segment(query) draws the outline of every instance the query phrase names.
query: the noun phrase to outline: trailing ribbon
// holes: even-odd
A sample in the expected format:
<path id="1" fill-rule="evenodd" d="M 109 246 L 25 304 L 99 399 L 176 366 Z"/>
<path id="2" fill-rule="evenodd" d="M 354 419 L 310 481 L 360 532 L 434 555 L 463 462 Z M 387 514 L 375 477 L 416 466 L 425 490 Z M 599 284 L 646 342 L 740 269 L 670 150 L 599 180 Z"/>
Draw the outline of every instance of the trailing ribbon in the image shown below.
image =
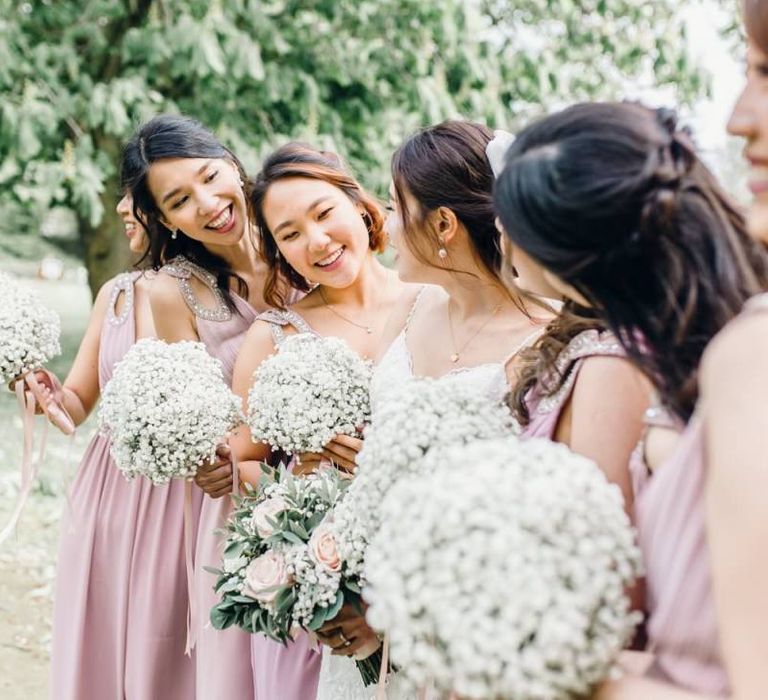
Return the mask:
<path id="1" fill-rule="evenodd" d="M 384 637 L 382 652 L 382 658 L 380 667 L 379 678 L 376 691 L 375 700 L 387 700 L 386 683 L 389 660 L 389 637 L 387 633 Z"/>
<path id="2" fill-rule="evenodd" d="M 18 500 L 9 521 L 0 533 L 0 546 L 7 539 L 14 530 L 22 513 L 32 488 L 37 472 L 37 468 L 43 460 L 47 433 L 47 423 L 44 424 L 37 464 L 33 461 L 34 441 L 34 417 L 37 403 L 33 394 L 25 390 L 26 384 L 26 379 L 16 381 L 15 390 L 21 413 L 23 425 L 23 447 L 20 488 Z"/>
<path id="3" fill-rule="evenodd" d="M 185 648 L 185 654 L 189 657 L 196 644 L 198 624 L 197 623 L 198 612 L 194 586 L 195 574 L 193 558 L 192 525 L 192 479 L 185 481 L 184 506 L 184 534 L 185 564 L 187 579 L 188 598 L 187 633 Z M 233 481 L 232 488 L 232 495 L 239 495 L 239 466 L 234 452 L 230 449 L 230 457 Z"/>

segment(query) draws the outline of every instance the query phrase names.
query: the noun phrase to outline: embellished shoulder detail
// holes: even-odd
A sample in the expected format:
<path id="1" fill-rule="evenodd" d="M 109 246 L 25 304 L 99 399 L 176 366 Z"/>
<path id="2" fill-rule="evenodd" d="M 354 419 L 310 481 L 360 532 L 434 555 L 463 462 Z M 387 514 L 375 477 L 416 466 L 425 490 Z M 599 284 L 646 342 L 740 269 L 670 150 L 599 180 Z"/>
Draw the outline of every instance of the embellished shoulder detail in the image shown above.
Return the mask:
<path id="1" fill-rule="evenodd" d="M 135 275 L 130 272 L 125 272 L 118 275 L 114 280 L 110 296 L 107 312 L 107 320 L 111 325 L 116 326 L 122 325 L 132 313 L 134 296 L 134 283 Z M 123 307 L 119 315 L 115 313 L 115 309 L 118 298 L 121 293 L 125 294 Z"/>
<path id="2" fill-rule="evenodd" d="M 594 329 L 589 329 L 576 336 L 560 354 L 555 362 L 554 377 L 566 377 L 559 389 L 553 394 L 542 398 L 535 410 L 537 414 L 547 414 L 562 404 L 572 391 L 578 372 L 574 371 L 574 365 L 579 361 L 591 356 L 612 356 L 621 357 L 625 355 L 624 350 L 613 334 L 606 332 L 601 333 Z"/>
<path id="3" fill-rule="evenodd" d="M 228 321 L 232 315 L 217 284 L 215 276 L 206 270 L 188 260 L 182 256 L 178 256 L 162 267 L 160 270 L 176 278 L 183 297 L 188 306 L 198 318 L 209 321 Z M 193 276 L 205 285 L 213 294 L 216 304 L 216 308 L 212 309 L 203 305 L 197 297 L 190 282 Z"/>
<path id="4" fill-rule="evenodd" d="M 275 309 L 270 309 L 257 316 L 256 320 L 264 321 L 270 324 L 274 341 L 276 345 L 282 343 L 286 336 L 284 329 L 285 326 L 292 326 L 300 333 L 309 333 L 316 334 L 303 317 L 296 312 L 290 309 L 281 310 Z"/>

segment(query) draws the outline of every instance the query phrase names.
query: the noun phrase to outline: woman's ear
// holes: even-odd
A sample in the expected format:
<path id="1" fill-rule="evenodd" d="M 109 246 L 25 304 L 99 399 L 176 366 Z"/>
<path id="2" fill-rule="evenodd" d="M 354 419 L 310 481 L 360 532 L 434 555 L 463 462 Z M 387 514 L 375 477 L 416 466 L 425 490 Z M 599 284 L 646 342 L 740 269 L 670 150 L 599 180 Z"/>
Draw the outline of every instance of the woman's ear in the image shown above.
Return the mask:
<path id="1" fill-rule="evenodd" d="M 458 230 L 459 222 L 453 210 L 447 207 L 441 206 L 434 212 L 436 229 L 441 240 L 445 243 L 450 243 Z"/>

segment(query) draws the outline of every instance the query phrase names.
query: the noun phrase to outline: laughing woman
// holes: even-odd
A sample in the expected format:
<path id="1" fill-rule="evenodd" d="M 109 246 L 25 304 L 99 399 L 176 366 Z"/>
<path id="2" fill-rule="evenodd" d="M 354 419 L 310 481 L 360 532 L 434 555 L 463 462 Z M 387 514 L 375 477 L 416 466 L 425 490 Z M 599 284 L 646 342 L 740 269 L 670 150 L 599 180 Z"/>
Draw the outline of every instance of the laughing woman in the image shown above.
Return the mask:
<path id="1" fill-rule="evenodd" d="M 222 362 L 225 379 L 230 382 L 236 354 L 248 328 L 265 306 L 262 293 L 265 271 L 252 240 L 252 229 L 247 212 L 243 169 L 236 157 L 199 123 L 185 117 L 159 116 L 140 127 L 125 149 L 123 179 L 130 185 L 137 208 L 142 212 L 150 237 L 150 256 L 153 267 L 159 269 L 150 297 L 157 337 L 170 342 L 186 340 L 201 341 L 212 355 Z M 224 459 L 197 473 L 196 481 L 209 494 L 203 497 L 195 553 L 195 596 L 196 620 L 192 632 L 196 639 L 197 699 L 254 698 L 250 664 L 250 637 L 236 628 L 217 632 L 208 622 L 208 612 L 217 601 L 213 588 L 215 577 L 203 568 L 218 566 L 222 541 L 216 531 L 224 525 L 232 504 L 227 496 L 234 489 L 230 463 Z"/>
<path id="2" fill-rule="evenodd" d="M 395 312 L 413 298 L 414 292 L 381 264 L 374 254 L 384 248 L 383 217 L 373 198 L 363 190 L 335 155 L 318 151 L 301 144 L 287 144 L 268 157 L 254 183 L 252 206 L 260 234 L 260 248 L 269 266 L 265 295 L 267 303 L 285 310 L 269 312 L 253 325 L 243 344 L 235 369 L 233 387 L 245 402 L 253 373 L 288 333 L 305 332 L 342 339 L 361 357 L 372 359 L 379 355 L 388 325 L 402 323 Z M 285 647 L 260 635 L 253 635 L 253 667 L 258 699 L 307 700 L 315 697 L 342 700 L 359 684 L 359 675 L 353 662 L 324 654 L 321 673 L 321 654 L 309 646 L 306 634 Z M 340 435 L 326 447 L 326 455 L 343 469 L 352 470 L 361 441 Z M 238 455 L 247 460 L 263 459 L 270 449 L 265 445 L 254 445 L 247 430 L 242 429 L 232 444 Z M 290 281 L 292 288 L 309 292 L 302 300 L 286 309 L 286 299 L 278 284 L 282 277 Z M 370 631 L 362 628 L 359 635 L 347 635 L 353 652 L 369 640 Z M 241 472 L 246 480 L 256 480 L 260 471 L 250 472 L 247 462 Z M 310 462 L 302 457 L 302 467 Z"/>

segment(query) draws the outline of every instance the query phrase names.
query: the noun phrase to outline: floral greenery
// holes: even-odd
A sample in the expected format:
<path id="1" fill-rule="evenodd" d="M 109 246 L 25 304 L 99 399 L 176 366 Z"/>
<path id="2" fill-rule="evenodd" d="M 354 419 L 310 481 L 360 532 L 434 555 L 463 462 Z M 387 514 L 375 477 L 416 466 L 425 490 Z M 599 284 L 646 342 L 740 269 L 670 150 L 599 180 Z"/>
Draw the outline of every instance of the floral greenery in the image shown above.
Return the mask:
<path id="1" fill-rule="evenodd" d="M 504 127 L 559 100 L 621 95 L 621 77 L 650 73 L 653 80 L 677 86 L 683 100 L 703 91 L 706 83 L 686 59 L 675 1 L 528 0 L 524 2 L 445 0 L 94 0 L 85 4 L 76 0 L 0 1 L 0 163 L 0 220 L 6 229 L 36 232 L 52 206 L 74 210 L 93 290 L 125 265 L 125 245 L 117 245 L 121 228 L 106 214 L 114 207 L 117 188 L 116 167 L 121 144 L 139 121 L 161 111 L 180 111 L 196 117 L 215 130 L 252 170 L 268 149 L 292 137 L 342 152 L 367 186 L 385 192 L 390 153 L 414 128 L 458 115 Z"/>
<path id="2" fill-rule="evenodd" d="M 219 630 L 235 625 L 252 634 L 261 633 L 278 642 L 287 643 L 299 628 L 313 632 L 335 617 L 346 602 L 361 607 L 360 588 L 342 580 L 334 542 L 328 531 L 327 516 L 350 482 L 335 469 L 327 468 L 308 476 L 295 476 L 284 467 L 274 468 L 262 464 L 263 474 L 257 487 L 248 496 L 236 498 L 236 507 L 226 526 L 227 535 L 221 569 L 209 569 L 219 577 L 215 587 L 222 599 L 210 612 L 211 624 Z M 370 684 L 376 680 L 381 657 L 375 654 L 357 664 L 365 683 Z"/>
<path id="3" fill-rule="evenodd" d="M 431 471 L 397 482 L 381 506 L 381 526 L 370 544 L 366 559 L 368 622 L 389 635 L 393 661 L 415 688 L 433 680 L 438 690 L 481 700 L 568 700 L 585 696 L 612 673 L 618 655 L 632 635 L 641 615 L 631 612 L 626 590 L 640 573 L 640 555 L 619 487 L 609 483 L 595 463 L 549 440 L 510 437 L 432 451 L 426 459 L 433 462 Z"/>

